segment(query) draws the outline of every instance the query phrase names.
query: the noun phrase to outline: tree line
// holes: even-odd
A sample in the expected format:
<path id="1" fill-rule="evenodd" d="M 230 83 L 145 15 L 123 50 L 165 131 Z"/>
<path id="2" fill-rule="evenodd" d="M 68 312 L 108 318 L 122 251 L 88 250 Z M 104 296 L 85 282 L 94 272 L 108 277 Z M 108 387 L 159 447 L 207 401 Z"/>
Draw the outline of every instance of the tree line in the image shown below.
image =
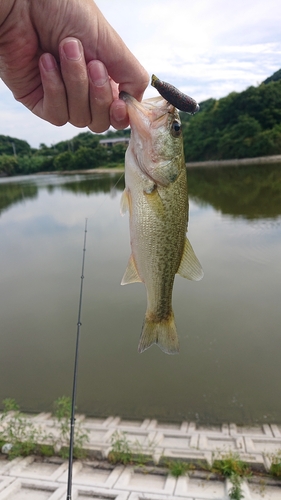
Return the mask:
<path id="1" fill-rule="evenodd" d="M 181 113 L 181 117 L 184 124 L 183 129 L 185 156 L 186 161 L 199 161 L 255 157 L 281 154 L 281 69 L 257 87 L 251 86 L 241 93 L 233 92 L 226 97 L 219 99 L 210 99 L 201 103 L 201 111 L 193 117 Z"/>
<path id="2" fill-rule="evenodd" d="M 185 113 L 181 113 L 185 157 L 186 161 L 197 161 L 255 157 L 281 154 L 281 69 L 256 87 L 252 86 L 240 93 L 234 92 L 223 98 L 217 100 L 212 98 L 200 103 L 200 112 L 193 117 Z M 80 133 L 71 140 L 63 141 L 49 147 L 41 143 L 38 149 L 31 148 L 29 144 L 25 141 L 0 134 L 0 175 L 17 175 L 41 172 L 90 169 L 104 166 L 111 167 L 124 164 L 124 156 L 127 144 L 118 143 L 108 149 L 100 144 L 100 139 L 125 137 L 130 135 L 130 129 L 120 131 L 109 131 L 104 135 L 87 132 Z"/>
<path id="3" fill-rule="evenodd" d="M 114 132 L 110 131 L 105 135 L 95 134 L 88 132 L 80 133 L 71 140 L 63 141 L 49 147 L 41 143 L 38 149 L 31 148 L 29 144 L 25 141 L 14 138 L 8 136 L 0 135 L 0 175 L 22 175 L 40 172 L 93 169 L 99 167 L 114 167 L 124 164 L 124 157 L 126 148 L 126 144 L 118 143 L 108 148 L 101 145 L 99 140 L 104 139 L 127 137 L 131 134 L 129 130 L 123 130 Z"/>

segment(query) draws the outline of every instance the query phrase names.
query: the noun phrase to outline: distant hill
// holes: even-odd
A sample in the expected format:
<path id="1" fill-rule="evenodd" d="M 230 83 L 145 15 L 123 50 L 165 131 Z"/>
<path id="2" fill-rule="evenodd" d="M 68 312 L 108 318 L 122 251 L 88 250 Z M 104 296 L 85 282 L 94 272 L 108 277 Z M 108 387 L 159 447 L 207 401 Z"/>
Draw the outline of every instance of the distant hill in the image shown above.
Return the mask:
<path id="1" fill-rule="evenodd" d="M 194 116 L 182 114 L 185 155 L 186 161 L 198 161 L 254 157 L 281 154 L 281 69 L 257 87 L 250 87 L 241 93 L 233 92 L 221 99 L 210 99 L 200 103 L 201 111 Z"/>
<path id="2" fill-rule="evenodd" d="M 269 77 L 262 83 L 266 84 L 271 83 L 269 82 L 281 80 L 281 69 L 279 69 L 279 70 L 275 72 L 272 76 Z"/>
<path id="3" fill-rule="evenodd" d="M 252 86 L 241 92 L 233 92 L 221 99 L 215 99 L 211 98 L 200 103 L 200 112 L 194 116 L 185 113 L 181 113 L 184 141 L 185 157 L 186 161 L 200 161 L 254 157 L 281 154 L 281 68 L 257 87 Z M 44 144 L 40 144 L 39 149 L 33 149 L 26 141 L 8 136 L 0 135 L 0 175 L 10 175 L 31 173 L 42 171 L 64 170 L 84 168 L 95 168 L 99 166 L 112 166 L 123 164 L 125 148 L 121 143 L 107 150 L 98 143 L 100 139 L 112 137 L 127 137 L 130 133 L 130 129 L 121 131 L 109 131 L 104 135 L 94 134 L 88 131 L 77 134 L 73 139 L 59 142 L 49 148 Z"/>
<path id="4" fill-rule="evenodd" d="M 0 135 L 0 155 L 4 154 L 8 155 L 19 154 L 27 154 L 31 153 L 31 147 L 26 141 L 15 138 L 8 136 Z"/>

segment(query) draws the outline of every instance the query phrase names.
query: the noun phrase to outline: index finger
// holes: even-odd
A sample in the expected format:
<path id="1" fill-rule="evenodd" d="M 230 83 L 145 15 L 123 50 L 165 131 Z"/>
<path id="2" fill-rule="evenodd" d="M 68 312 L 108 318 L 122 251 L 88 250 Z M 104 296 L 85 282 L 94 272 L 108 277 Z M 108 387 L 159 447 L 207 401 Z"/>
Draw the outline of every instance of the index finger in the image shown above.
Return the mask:
<path id="1" fill-rule="evenodd" d="M 124 91 L 141 101 L 144 92 L 149 83 L 150 78 L 148 73 L 128 48 L 116 31 L 111 26 L 99 10 L 98 19 L 98 45 L 94 46 L 91 42 L 91 36 L 85 36 L 82 41 L 84 48 L 86 60 L 88 62 L 93 59 L 97 59 L 103 62 L 107 69 L 109 75 L 119 86 L 119 92 Z"/>
<path id="2" fill-rule="evenodd" d="M 112 65 L 108 69 L 109 73 L 113 80 L 119 84 L 119 92 L 124 91 L 136 98 L 137 100 L 141 101 L 145 90 L 149 84 L 150 78 L 148 73 L 139 62 L 126 46 L 127 51 L 126 54 L 124 52 L 122 59 L 118 63 L 118 60 L 114 61 Z"/>

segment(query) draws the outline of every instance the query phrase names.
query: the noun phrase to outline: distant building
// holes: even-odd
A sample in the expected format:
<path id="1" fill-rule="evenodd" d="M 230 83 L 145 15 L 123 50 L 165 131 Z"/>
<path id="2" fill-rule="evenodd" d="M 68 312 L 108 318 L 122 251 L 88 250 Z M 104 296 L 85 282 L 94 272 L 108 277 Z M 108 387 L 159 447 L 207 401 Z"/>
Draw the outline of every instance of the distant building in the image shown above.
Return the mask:
<path id="1" fill-rule="evenodd" d="M 129 137 L 119 137 L 117 138 L 113 138 L 103 139 L 99 141 L 99 144 L 107 148 L 110 148 L 117 144 L 129 145 Z"/>

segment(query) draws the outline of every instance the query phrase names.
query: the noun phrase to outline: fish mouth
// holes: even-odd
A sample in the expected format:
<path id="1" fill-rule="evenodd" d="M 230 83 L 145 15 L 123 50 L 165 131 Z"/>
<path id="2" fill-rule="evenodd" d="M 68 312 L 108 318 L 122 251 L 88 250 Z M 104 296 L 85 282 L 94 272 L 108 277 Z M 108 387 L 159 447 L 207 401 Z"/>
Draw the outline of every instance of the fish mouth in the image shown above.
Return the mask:
<path id="1" fill-rule="evenodd" d="M 130 124 L 132 130 L 136 129 L 144 138 L 148 137 L 151 128 L 154 129 L 167 125 L 168 117 L 169 113 L 173 113 L 175 108 L 161 96 L 151 98 L 138 102 L 133 96 L 123 91 L 119 94 L 119 98 L 123 100 L 127 105 Z"/>
<path id="2" fill-rule="evenodd" d="M 161 96 L 148 99 L 139 102 L 132 96 L 124 92 L 120 92 L 120 98 L 126 103 L 128 112 L 131 131 L 130 151 L 134 155 L 137 164 L 142 173 L 157 185 L 165 186 L 168 185 L 165 177 L 159 172 L 159 168 L 167 170 L 173 159 L 170 154 L 163 145 L 165 146 L 171 115 L 174 115 L 176 108 L 168 102 Z"/>

